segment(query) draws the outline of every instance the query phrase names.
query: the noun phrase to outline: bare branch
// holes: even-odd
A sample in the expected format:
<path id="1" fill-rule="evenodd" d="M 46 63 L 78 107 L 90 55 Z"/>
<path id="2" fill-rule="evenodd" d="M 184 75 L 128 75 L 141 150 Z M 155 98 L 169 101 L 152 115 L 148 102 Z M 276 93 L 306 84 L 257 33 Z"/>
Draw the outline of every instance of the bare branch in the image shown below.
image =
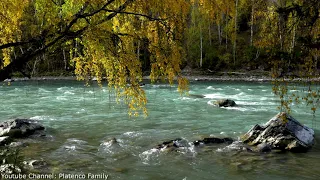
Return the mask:
<path id="1" fill-rule="evenodd" d="M 100 24 L 109 20 L 116 16 L 116 15 L 122 11 L 129 5 L 135 1 L 136 0 L 127 0 L 126 2 L 119 6 L 117 10 L 116 10 L 112 13 L 109 15 L 104 19 L 98 22 L 97 24 Z"/>
<path id="2" fill-rule="evenodd" d="M 95 11 L 94 11 L 90 13 L 82 14 L 83 17 L 90 17 L 102 11 L 109 5 L 115 1 L 116 0 L 110 0 L 108 1 L 100 8 Z"/>
<path id="3" fill-rule="evenodd" d="M 121 11 L 111 10 L 106 9 L 105 11 L 108 12 L 112 12 L 120 14 L 125 14 L 137 16 L 144 17 L 150 20 L 151 21 L 164 21 L 167 19 L 163 19 L 151 16 L 144 14 L 132 12 Z"/>

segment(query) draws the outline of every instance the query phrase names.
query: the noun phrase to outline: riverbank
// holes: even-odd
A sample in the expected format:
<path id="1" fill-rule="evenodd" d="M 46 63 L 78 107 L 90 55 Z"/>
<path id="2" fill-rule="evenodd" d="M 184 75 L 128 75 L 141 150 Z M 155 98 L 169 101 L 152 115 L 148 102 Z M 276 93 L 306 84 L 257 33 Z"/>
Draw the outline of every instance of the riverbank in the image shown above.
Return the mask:
<path id="1" fill-rule="evenodd" d="M 202 75 L 184 75 L 184 77 L 188 79 L 190 81 L 239 81 L 258 82 L 267 82 L 272 81 L 272 78 L 265 76 L 222 76 Z M 42 77 L 22 78 L 17 78 L 7 79 L 3 82 L 23 81 L 37 81 L 56 80 L 77 80 L 77 78 L 73 76 L 65 76 L 67 77 L 61 76 L 46 76 Z M 144 76 L 143 79 L 145 81 L 149 81 L 151 80 L 150 76 Z M 95 81 L 95 77 L 93 80 Z"/>
<path id="2" fill-rule="evenodd" d="M 216 72 L 218 73 L 213 75 L 209 74 L 189 73 L 182 73 L 183 77 L 187 78 L 190 82 L 195 81 L 227 81 L 258 82 L 270 82 L 274 80 L 270 75 L 267 75 L 267 72 L 261 73 L 255 73 L 257 74 L 250 72 L 251 73 L 237 72 Z M 76 80 L 78 79 L 74 76 L 44 76 L 40 77 L 36 77 L 26 78 L 28 77 L 22 78 L 17 78 L 7 79 L 3 82 L 22 81 L 36 81 L 57 80 Z M 320 77 L 316 77 L 318 78 L 283 78 L 277 80 L 292 82 L 320 82 Z M 151 80 L 150 76 L 143 76 L 143 80 L 145 81 L 149 81 Z M 97 79 L 93 78 L 92 80 L 94 81 Z"/>

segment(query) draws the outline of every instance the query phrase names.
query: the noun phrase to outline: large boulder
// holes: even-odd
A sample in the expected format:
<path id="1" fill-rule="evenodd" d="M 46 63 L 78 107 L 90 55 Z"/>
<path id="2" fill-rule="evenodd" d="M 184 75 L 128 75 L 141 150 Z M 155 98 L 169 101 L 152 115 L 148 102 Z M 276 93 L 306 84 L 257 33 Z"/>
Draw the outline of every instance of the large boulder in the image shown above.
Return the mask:
<path id="1" fill-rule="evenodd" d="M 217 105 L 219 107 L 231 107 L 236 106 L 236 105 L 235 101 L 228 99 L 220 99 L 222 100 L 218 100 L 214 102 L 214 105 Z"/>
<path id="2" fill-rule="evenodd" d="M 305 152 L 313 146 L 314 142 L 314 131 L 310 128 L 301 124 L 291 116 L 286 113 L 282 112 L 283 113 L 279 113 L 271 119 L 264 125 L 260 126 L 261 125 L 256 125 L 252 128 L 242 137 L 242 141 L 247 144 L 252 146 L 256 146 L 264 151 L 269 151 L 270 148 L 274 149 L 287 150 L 297 152 Z"/>
<path id="3" fill-rule="evenodd" d="M 44 126 L 43 126 L 36 121 L 35 120 L 23 119 L 14 119 L 16 120 L 12 120 L 0 123 L 0 136 L 8 136 L 12 138 L 21 138 L 29 136 L 37 132 L 41 131 L 45 129 Z"/>

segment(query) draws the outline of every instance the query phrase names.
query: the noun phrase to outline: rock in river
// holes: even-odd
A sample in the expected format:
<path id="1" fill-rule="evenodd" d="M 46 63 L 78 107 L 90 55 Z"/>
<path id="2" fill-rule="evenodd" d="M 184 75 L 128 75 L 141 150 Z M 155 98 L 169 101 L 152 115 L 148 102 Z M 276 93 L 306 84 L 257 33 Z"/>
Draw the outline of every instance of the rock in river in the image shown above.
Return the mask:
<path id="1" fill-rule="evenodd" d="M 217 144 L 226 143 L 231 144 L 233 141 L 233 139 L 229 138 L 222 138 L 212 137 L 208 137 L 210 138 L 205 138 L 202 140 L 198 140 L 193 142 L 194 145 L 197 146 L 201 145 L 204 144 L 202 145 L 213 144 Z"/>
<path id="2" fill-rule="evenodd" d="M 236 106 L 236 104 L 233 100 L 227 99 L 220 99 L 222 100 L 217 100 L 214 104 L 220 107 L 231 107 Z"/>
<path id="3" fill-rule="evenodd" d="M 36 121 L 27 119 L 17 119 L 13 120 L 7 121 L 0 123 L 0 136 L 8 136 L 14 138 L 23 138 L 31 135 L 35 133 L 45 129 L 44 126 L 43 126 Z"/>
<path id="4" fill-rule="evenodd" d="M 194 98 L 205 98 L 205 95 L 195 94 L 189 94 L 189 97 Z"/>
<path id="5" fill-rule="evenodd" d="M 179 138 L 176 139 L 167 141 L 166 141 L 162 143 L 157 145 L 156 149 L 160 149 L 159 150 L 163 149 L 174 150 L 180 147 L 185 147 L 185 143 L 186 144 L 183 139 Z"/>
<path id="6" fill-rule="evenodd" d="M 281 112 L 268 121 L 265 125 L 261 126 L 260 125 L 256 125 L 251 129 L 242 137 L 242 141 L 249 145 L 256 146 L 263 149 L 262 151 L 268 151 L 269 148 L 276 149 L 284 150 L 288 150 L 296 152 L 305 152 L 313 146 L 314 142 L 314 131 L 310 128 L 301 124 L 291 116 L 286 113 Z"/>
<path id="7" fill-rule="evenodd" d="M 8 144 L 11 142 L 11 138 L 8 136 L 2 136 L 4 137 L 0 137 L 0 146 Z"/>
<path id="8" fill-rule="evenodd" d="M 209 137 L 201 140 L 197 140 L 191 143 L 190 143 L 184 139 L 179 138 L 161 143 L 162 144 L 157 145 L 156 149 L 161 150 L 165 150 L 163 149 L 170 150 L 176 150 L 180 148 L 189 147 L 191 146 L 189 145 L 200 146 L 205 145 L 220 144 L 225 143 L 230 144 L 234 141 L 232 140 L 234 139 L 228 138 Z"/>

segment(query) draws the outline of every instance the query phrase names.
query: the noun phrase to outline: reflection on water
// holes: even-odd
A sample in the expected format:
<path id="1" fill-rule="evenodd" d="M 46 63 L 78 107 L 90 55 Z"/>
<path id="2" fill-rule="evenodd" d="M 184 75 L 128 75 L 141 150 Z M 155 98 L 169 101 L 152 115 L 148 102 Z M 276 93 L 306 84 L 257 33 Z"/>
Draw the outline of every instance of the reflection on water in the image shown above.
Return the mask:
<path id="1" fill-rule="evenodd" d="M 227 137 L 237 139 L 253 125 L 259 123 L 264 123 L 277 113 L 278 99 L 271 93 L 271 85 L 264 83 L 238 83 L 216 82 L 196 83 L 189 85 L 192 94 L 205 96 L 189 97 L 180 97 L 175 87 L 171 87 L 165 84 L 147 84 L 143 87 L 147 92 L 149 116 L 145 119 L 141 117 L 129 119 L 125 105 L 116 103 L 114 95 L 106 88 L 100 88 L 96 86 L 84 87 L 82 82 L 68 81 L 30 81 L 28 82 L 13 82 L 11 86 L 0 86 L 0 121 L 20 117 L 40 120 L 48 129 L 48 138 L 39 139 L 28 142 L 29 146 L 23 149 L 23 152 L 28 159 L 43 159 L 49 163 L 51 172 L 78 173 L 106 173 L 113 179 L 210 179 L 320 179 L 317 168 L 320 164 L 320 147 L 317 143 L 310 152 L 303 154 L 276 152 L 265 154 L 256 154 L 225 147 L 227 145 L 217 145 L 201 147 L 195 147 L 190 143 L 195 140 L 210 136 Z M 316 129 L 316 141 L 319 142 L 319 131 L 316 123 L 312 123 L 313 117 L 308 108 L 300 105 L 293 108 L 293 116 L 301 122 Z M 185 146 L 177 151 L 168 151 L 155 149 L 156 145 L 177 138 L 182 138 Z M 238 106 L 231 108 L 219 108 L 212 106 L 214 101 L 221 98 L 234 99 Z M 316 114 L 316 118 L 320 115 Z"/>

